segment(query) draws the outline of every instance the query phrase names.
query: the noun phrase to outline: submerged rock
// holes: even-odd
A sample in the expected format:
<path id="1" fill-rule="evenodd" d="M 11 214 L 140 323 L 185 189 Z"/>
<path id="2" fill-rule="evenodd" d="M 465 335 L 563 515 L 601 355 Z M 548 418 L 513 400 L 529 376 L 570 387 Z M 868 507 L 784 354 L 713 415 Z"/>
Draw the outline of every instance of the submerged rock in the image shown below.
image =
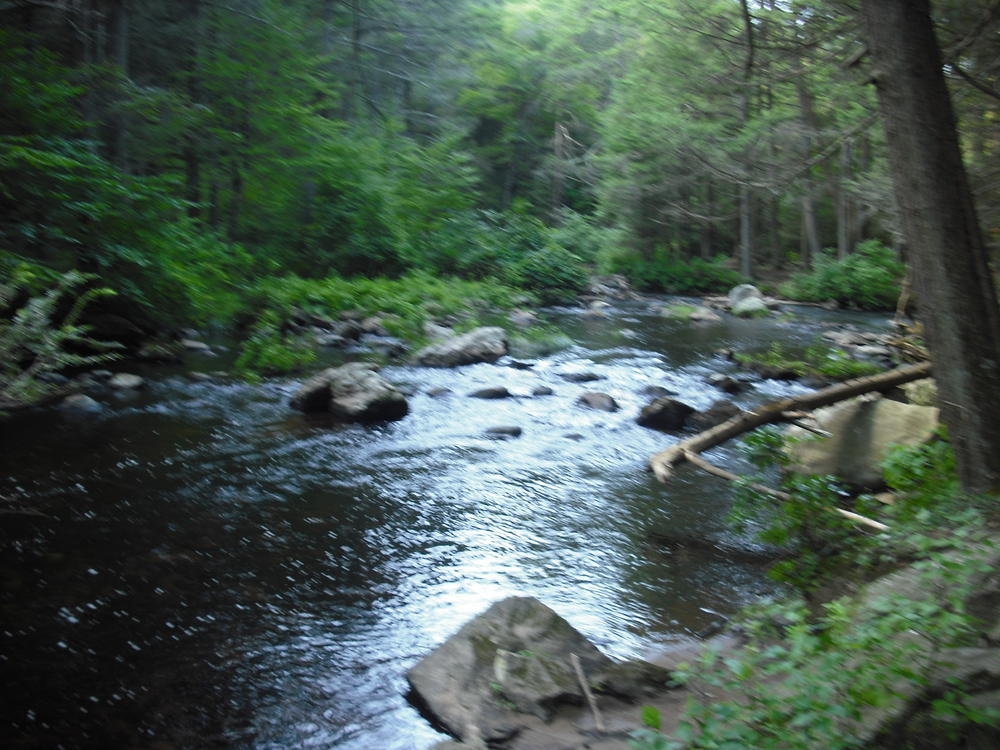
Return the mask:
<path id="1" fill-rule="evenodd" d="M 577 399 L 577 403 L 592 409 L 603 411 L 612 412 L 618 411 L 621 408 L 614 398 L 608 394 L 594 391 L 589 391 L 584 393 Z"/>
<path id="2" fill-rule="evenodd" d="M 490 436 L 499 438 L 512 437 L 520 437 L 523 431 L 521 427 L 517 426 L 498 426 L 487 428 L 484 433 Z"/>
<path id="3" fill-rule="evenodd" d="M 483 362 L 494 362 L 507 353 L 507 343 L 506 334 L 501 327 L 481 327 L 466 333 L 432 344 L 416 353 L 414 360 L 416 364 L 437 367 L 452 367 Z"/>
<path id="4" fill-rule="evenodd" d="M 501 386 L 497 387 L 490 387 L 479 389 L 468 394 L 469 397 L 483 399 L 502 399 L 511 397 L 512 395 L 506 387 Z"/>
<path id="5" fill-rule="evenodd" d="M 70 394 L 59 403 L 61 409 L 68 411 L 80 413 L 86 412 L 91 413 L 98 412 L 103 408 L 99 402 L 92 398 L 84 394 Z"/>
<path id="6" fill-rule="evenodd" d="M 694 412 L 688 419 L 688 425 L 694 429 L 700 431 L 716 426 L 741 413 L 741 409 L 730 401 L 723 399 L 715 401 L 707 410 Z"/>
<path id="7" fill-rule="evenodd" d="M 605 376 L 590 372 L 568 372 L 564 373 L 557 373 L 558 377 L 568 382 L 575 383 L 581 383 L 592 382 L 606 379 Z"/>
<path id="8" fill-rule="evenodd" d="M 408 405 L 405 397 L 398 389 L 379 375 L 377 364 L 356 362 L 325 370 L 303 383 L 291 400 L 291 406 L 305 412 L 327 412 L 347 421 L 387 421 L 400 419 L 408 413 Z"/>

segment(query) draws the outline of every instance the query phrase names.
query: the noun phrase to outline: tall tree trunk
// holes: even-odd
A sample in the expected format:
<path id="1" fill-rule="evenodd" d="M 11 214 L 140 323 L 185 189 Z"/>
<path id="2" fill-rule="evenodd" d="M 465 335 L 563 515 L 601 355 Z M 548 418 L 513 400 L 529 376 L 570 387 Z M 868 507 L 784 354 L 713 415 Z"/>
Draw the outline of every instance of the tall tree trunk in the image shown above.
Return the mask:
<path id="1" fill-rule="evenodd" d="M 108 56 L 118 69 L 123 86 L 129 74 L 129 38 L 130 34 L 128 0 L 115 0 L 110 9 L 108 46 Z M 109 120 L 110 141 L 109 148 L 111 160 L 120 170 L 127 171 L 128 163 L 127 143 L 128 139 L 127 124 L 121 101 L 118 101 Z"/>
<path id="2" fill-rule="evenodd" d="M 747 278 L 752 278 L 753 266 L 753 234 L 752 223 L 753 213 L 750 187 L 745 183 L 739 187 L 739 259 L 740 273 Z M 746 126 L 750 118 L 751 87 L 755 54 L 755 46 L 752 21 L 747 0 L 740 0 L 744 23 L 744 37 L 746 48 L 746 55 L 743 72 L 744 78 L 740 107 L 741 126 Z M 745 178 L 749 180 L 749 173 Z"/>
<path id="3" fill-rule="evenodd" d="M 803 178 L 803 191 L 801 199 L 802 215 L 803 262 L 806 268 L 811 268 L 821 250 L 816 214 L 813 179 L 807 170 Z M 817 124 L 814 102 L 814 98 L 805 80 L 803 80 L 804 70 L 800 67 L 798 71 L 797 91 L 800 113 L 804 129 L 802 140 L 803 160 L 809 159 L 812 151 L 814 134 Z"/>
<path id="4" fill-rule="evenodd" d="M 963 486 L 971 491 L 1000 490 L 1000 355 L 1000 310 L 957 138 L 955 117 L 942 70 L 942 60 L 932 25 L 928 0 L 862 0 L 862 11 L 880 107 L 886 131 L 891 166 L 904 236 L 910 249 L 920 315 L 935 364 L 943 420 L 949 429 Z"/>
<path id="5" fill-rule="evenodd" d="M 851 224 L 853 212 L 851 198 L 846 183 L 850 175 L 853 159 L 851 143 L 846 140 L 841 146 L 840 155 L 838 188 L 837 193 L 837 254 L 840 259 L 846 258 L 853 249 Z"/>

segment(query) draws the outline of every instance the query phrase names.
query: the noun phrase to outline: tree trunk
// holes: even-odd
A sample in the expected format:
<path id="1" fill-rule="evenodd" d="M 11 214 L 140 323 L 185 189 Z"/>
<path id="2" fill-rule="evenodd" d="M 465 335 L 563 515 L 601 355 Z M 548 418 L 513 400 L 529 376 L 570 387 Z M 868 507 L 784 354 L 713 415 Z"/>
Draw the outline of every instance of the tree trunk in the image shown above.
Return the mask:
<path id="1" fill-rule="evenodd" d="M 942 59 L 933 30 L 928 0 L 863 0 L 861 4 L 877 93 L 885 128 L 902 230 L 910 252 L 916 292 L 927 342 L 935 362 L 943 420 L 949 429 L 963 487 L 976 492 L 1000 489 L 1000 310 L 958 143 L 955 118 L 942 70 Z"/>
<path id="2" fill-rule="evenodd" d="M 129 74 L 129 38 L 130 34 L 128 4 L 127 0 L 118 0 L 112 4 L 109 22 L 108 57 L 118 69 L 123 86 Z M 115 106 L 109 122 L 110 139 L 109 148 L 111 160 L 120 170 L 127 171 L 128 161 L 127 143 L 128 139 L 127 124 L 121 100 Z M 121 99 L 125 99 L 123 90 Z"/>
<path id="3" fill-rule="evenodd" d="M 852 161 L 852 150 L 850 142 L 846 141 L 841 145 L 840 156 L 839 175 L 837 195 L 837 255 L 840 260 L 847 257 L 853 249 L 851 234 L 852 209 L 851 200 L 846 184 L 850 174 Z"/>

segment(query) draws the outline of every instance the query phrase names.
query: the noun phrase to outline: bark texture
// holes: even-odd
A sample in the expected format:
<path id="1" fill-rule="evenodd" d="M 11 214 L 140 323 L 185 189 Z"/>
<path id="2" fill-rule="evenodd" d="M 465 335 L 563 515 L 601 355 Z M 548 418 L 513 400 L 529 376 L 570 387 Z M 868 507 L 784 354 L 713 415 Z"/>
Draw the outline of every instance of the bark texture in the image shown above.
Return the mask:
<path id="1" fill-rule="evenodd" d="M 862 10 L 879 103 L 886 131 L 896 195 L 904 236 L 911 252 L 914 285 L 939 387 L 942 419 L 949 429 L 963 485 L 971 491 L 1000 490 L 1000 344 L 1000 310 L 959 146 L 954 113 L 942 70 L 942 60 L 933 29 L 928 0 L 862 0 Z"/>

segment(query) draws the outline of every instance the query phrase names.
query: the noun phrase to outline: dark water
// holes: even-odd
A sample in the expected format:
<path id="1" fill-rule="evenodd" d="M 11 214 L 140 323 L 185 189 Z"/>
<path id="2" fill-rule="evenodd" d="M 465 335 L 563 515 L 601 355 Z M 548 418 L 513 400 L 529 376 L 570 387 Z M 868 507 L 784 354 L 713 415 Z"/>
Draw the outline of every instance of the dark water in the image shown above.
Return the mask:
<path id="1" fill-rule="evenodd" d="M 806 343 L 816 335 L 818 322 L 736 321 L 701 327 L 661 319 L 639 304 L 617 309 L 604 321 L 558 311 L 551 318 L 578 343 L 527 371 L 491 364 L 452 370 L 388 367 L 386 377 L 413 390 L 410 416 L 385 426 L 337 426 L 305 418 L 286 407 L 295 381 L 192 383 L 183 373 L 150 369 L 151 387 L 137 394 L 103 396 L 104 412 L 84 417 L 44 410 L 3 422 L 0 443 L 0 508 L 32 507 L 44 515 L 0 515 L 0 662 L 6 694 L 0 708 L 3 747 L 424 749 L 441 738 L 404 700 L 406 669 L 492 601 L 512 593 L 538 596 L 615 657 L 646 655 L 663 644 L 688 638 L 770 589 L 757 563 L 732 549 L 753 549 L 749 541 L 731 536 L 723 522 L 729 489 L 688 470 L 664 487 L 643 470 L 646 457 L 675 439 L 634 425 L 646 385 L 665 385 L 694 407 L 705 407 L 723 394 L 704 384 L 706 375 L 731 368 L 712 350 L 775 340 Z M 578 394 L 590 389 L 612 393 L 623 409 L 611 415 L 574 406 Z M 771 382 L 737 400 L 747 406 L 801 387 Z M 466 398 L 469 390 L 503 384 L 520 397 L 497 402 Z M 497 424 L 523 427 L 521 438 L 495 441 L 482 432 Z M 557 373 L 586 370 L 607 377 L 598 383 L 568 384 Z M 739 466 L 734 447 L 708 454 L 725 465 Z M 534 385 L 551 385 L 555 396 L 529 398 Z M 664 536 L 701 544 L 662 546 L 652 539 Z M 434 399 L 426 392 L 441 386 L 454 392 Z M 217 364 L 192 357 L 194 367 L 212 370 Z"/>

